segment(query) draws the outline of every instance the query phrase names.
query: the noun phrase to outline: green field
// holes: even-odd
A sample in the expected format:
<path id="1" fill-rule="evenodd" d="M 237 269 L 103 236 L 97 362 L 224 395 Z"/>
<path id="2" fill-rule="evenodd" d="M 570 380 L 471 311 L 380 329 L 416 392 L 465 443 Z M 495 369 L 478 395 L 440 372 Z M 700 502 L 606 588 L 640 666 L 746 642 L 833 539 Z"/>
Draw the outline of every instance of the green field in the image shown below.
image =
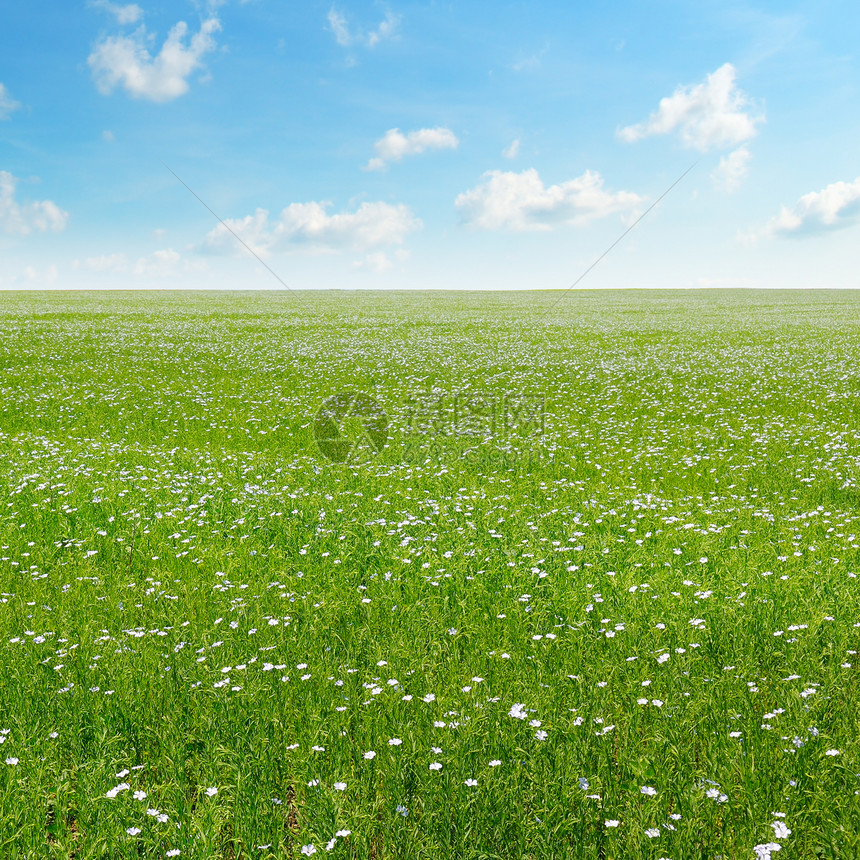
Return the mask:
<path id="1" fill-rule="evenodd" d="M 860 539 L 860 293 L 764 292 L 467 294 L 4 294 L 0 303 L 0 739 L 0 858 L 389 858 L 769 858 L 860 857 Z"/>

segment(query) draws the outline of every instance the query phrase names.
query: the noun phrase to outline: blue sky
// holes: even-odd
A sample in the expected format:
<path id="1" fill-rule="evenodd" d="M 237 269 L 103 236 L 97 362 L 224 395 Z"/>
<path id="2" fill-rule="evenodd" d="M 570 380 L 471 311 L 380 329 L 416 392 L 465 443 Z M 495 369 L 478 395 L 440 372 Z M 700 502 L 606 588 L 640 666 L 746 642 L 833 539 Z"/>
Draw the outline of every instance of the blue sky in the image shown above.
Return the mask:
<path id="1" fill-rule="evenodd" d="M 237 235 L 294 289 L 565 289 L 692 164 L 692 170 L 579 285 L 583 287 L 860 287 L 860 10 L 853 2 L 779 3 L 672 2 L 599 4 L 540 2 L 286 2 L 282 0 L 33 2 L 6 4 L 0 15 L 0 288 L 280 288 L 278 281 L 238 242 Z M 226 222 L 229 231 L 169 172 L 168 167 Z"/>

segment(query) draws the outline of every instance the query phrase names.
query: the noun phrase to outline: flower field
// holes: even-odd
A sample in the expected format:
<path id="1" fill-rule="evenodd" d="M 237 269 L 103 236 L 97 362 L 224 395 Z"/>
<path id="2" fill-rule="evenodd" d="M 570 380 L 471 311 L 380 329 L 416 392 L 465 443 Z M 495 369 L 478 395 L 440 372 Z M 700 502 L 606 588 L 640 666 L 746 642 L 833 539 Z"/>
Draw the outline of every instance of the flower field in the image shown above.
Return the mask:
<path id="1" fill-rule="evenodd" d="M 332 294 L 5 294 L 0 316 L 0 858 L 89 858 L 481 858 L 844 858 L 860 856 L 860 295 L 824 292 Z"/>

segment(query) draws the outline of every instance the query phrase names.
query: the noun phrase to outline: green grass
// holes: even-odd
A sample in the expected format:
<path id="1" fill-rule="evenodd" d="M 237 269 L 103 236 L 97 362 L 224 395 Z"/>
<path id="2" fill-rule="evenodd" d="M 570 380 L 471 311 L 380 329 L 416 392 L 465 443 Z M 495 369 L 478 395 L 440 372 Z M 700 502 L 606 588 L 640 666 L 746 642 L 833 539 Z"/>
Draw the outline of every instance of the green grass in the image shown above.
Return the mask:
<path id="1" fill-rule="evenodd" d="M 0 309 L 0 731 L 0 856 L 14 858 L 284 858 L 316 854 L 358 858 L 756 858 L 755 846 L 778 843 L 779 859 L 860 857 L 860 746 L 858 742 L 860 618 L 860 371 L 860 296 L 850 293 L 618 293 L 552 294 L 5 294 Z M 340 424 L 346 462 L 332 462 L 315 443 L 321 404 L 342 392 L 358 392 L 384 411 L 385 448 L 362 443 L 362 414 Z"/>

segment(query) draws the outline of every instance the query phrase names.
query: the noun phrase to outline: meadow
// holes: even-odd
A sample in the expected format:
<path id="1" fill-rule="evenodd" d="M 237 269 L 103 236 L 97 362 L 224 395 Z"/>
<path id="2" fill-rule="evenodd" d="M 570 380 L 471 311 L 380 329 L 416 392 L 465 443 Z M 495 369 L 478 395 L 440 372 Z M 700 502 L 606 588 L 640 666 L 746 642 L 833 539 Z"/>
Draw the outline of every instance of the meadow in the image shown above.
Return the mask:
<path id="1" fill-rule="evenodd" d="M 0 318 L 0 858 L 365 858 L 604 858 L 847 858 L 860 856 L 860 583 L 860 294 L 833 292 L 621 292 L 606 293 L 2 294 Z"/>

